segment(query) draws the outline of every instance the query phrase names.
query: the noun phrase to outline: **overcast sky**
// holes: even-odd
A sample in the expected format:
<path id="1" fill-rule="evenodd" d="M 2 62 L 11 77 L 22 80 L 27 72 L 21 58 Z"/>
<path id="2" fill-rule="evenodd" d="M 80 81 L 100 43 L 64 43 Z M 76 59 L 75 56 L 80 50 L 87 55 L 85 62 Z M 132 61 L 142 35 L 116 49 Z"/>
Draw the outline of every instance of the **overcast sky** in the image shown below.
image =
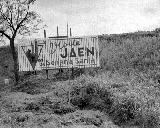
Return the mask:
<path id="1" fill-rule="evenodd" d="M 160 0 L 37 0 L 34 6 L 34 10 L 38 12 L 41 16 L 45 23 L 48 27 L 46 28 L 47 32 L 47 36 L 56 36 L 56 26 L 59 26 L 59 35 L 66 35 L 66 27 L 67 21 L 72 30 L 73 36 L 92 35 L 105 34 L 122 33 L 146 30 L 152 30 L 160 26 Z M 41 31 L 39 36 L 43 37 L 43 31 Z"/>

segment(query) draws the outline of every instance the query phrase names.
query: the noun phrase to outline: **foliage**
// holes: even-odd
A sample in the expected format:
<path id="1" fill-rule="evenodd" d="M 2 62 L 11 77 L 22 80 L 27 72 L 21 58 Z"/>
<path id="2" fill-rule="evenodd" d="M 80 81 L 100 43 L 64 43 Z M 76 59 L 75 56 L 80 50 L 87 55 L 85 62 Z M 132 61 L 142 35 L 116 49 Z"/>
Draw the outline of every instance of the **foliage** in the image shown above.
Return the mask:
<path id="1" fill-rule="evenodd" d="M 19 79 L 18 70 L 18 62 L 17 53 L 14 45 L 16 36 L 19 34 L 20 35 L 25 35 L 38 30 L 40 23 L 42 23 L 42 20 L 41 20 L 39 15 L 35 12 L 30 10 L 31 3 L 32 4 L 33 4 L 35 0 L 1 0 L 0 3 L 0 32 L 3 38 L 4 35 L 8 40 L 9 40 L 13 58 L 14 62 L 14 69 L 15 79 L 17 83 Z"/>
<path id="2" fill-rule="evenodd" d="M 101 77 L 82 76 L 75 81 L 72 88 L 72 98 L 71 103 L 76 106 L 77 106 L 81 109 L 90 109 L 99 110 L 107 114 L 112 120 L 115 124 L 120 126 L 127 125 L 131 125 L 149 128 L 150 127 L 159 127 L 159 120 L 160 122 L 159 115 L 160 115 L 159 110 L 159 90 L 156 90 L 156 84 L 151 81 L 147 81 L 149 80 L 144 77 L 146 75 L 141 76 L 143 80 L 139 81 L 136 76 L 131 75 L 131 79 L 127 81 L 124 81 L 121 77 L 121 84 L 119 79 L 115 78 L 115 76 L 118 77 L 118 76 L 112 74 L 112 76 L 107 78 L 107 74 L 103 75 Z M 112 81 L 112 79 L 116 79 L 119 81 Z M 99 82 L 100 77 L 101 78 L 101 79 Z"/>
<path id="3" fill-rule="evenodd" d="M 0 12 L 1 16 L 0 18 L 1 30 L 0 32 L 6 36 L 8 39 L 13 38 L 17 35 L 15 34 L 28 34 L 31 32 L 36 32 L 34 31 L 38 29 L 38 25 L 43 21 L 39 18 L 41 17 L 35 12 L 30 10 L 31 3 L 32 4 L 33 4 L 35 0 L 15 0 L 9 1 L 11 0 L 1 0 L 0 5 Z"/>
<path id="4" fill-rule="evenodd" d="M 4 107 L 13 112 L 20 112 L 24 111 L 36 113 L 52 113 L 63 116 L 74 113 L 80 109 L 83 111 L 89 110 L 92 111 L 100 111 L 105 114 L 111 119 L 114 124 L 121 126 L 131 126 L 135 125 L 143 128 L 154 128 L 159 127 L 160 119 L 159 120 L 160 115 L 159 111 L 160 101 L 159 103 L 160 96 L 159 77 L 160 79 L 159 69 L 158 64 L 159 66 L 159 37 L 156 36 L 157 33 L 153 33 L 150 35 L 144 36 L 145 34 L 136 33 L 129 35 L 110 35 L 110 37 L 101 36 L 101 42 L 105 44 L 101 48 L 101 52 L 100 56 L 102 65 L 101 69 L 92 70 L 88 69 L 84 71 L 77 75 L 78 77 L 72 80 L 67 81 L 60 81 L 45 80 L 44 74 L 40 77 L 39 75 L 35 76 L 28 74 L 30 77 L 22 81 L 17 88 L 15 86 L 15 91 L 20 91 L 32 94 L 32 98 L 28 98 L 27 95 L 25 99 L 21 100 L 22 94 L 17 98 L 12 96 L 9 96 L 13 98 L 11 100 L 5 99 L 3 103 Z M 78 117 L 73 121 L 82 121 L 86 124 L 93 124 L 98 127 L 102 125 L 102 121 L 96 118 L 92 119 L 89 117 Z M 71 98 L 71 106 L 67 104 L 68 102 L 68 95 L 69 91 Z M 26 120 L 28 119 L 22 117 L 18 117 L 18 121 L 22 123 L 22 119 Z M 6 122 L 11 120 L 8 116 L 4 116 L 4 121 L 6 117 Z M 66 125 L 73 122 L 61 121 Z M 48 121 L 48 117 L 47 119 L 43 118 L 42 122 Z M 43 95 L 43 96 L 38 97 L 37 95 Z M 50 95 L 49 92 L 53 92 Z M 12 100 L 14 99 L 19 99 L 18 100 Z M 25 100 L 29 99 L 29 101 Z"/>
<path id="5" fill-rule="evenodd" d="M 121 70 L 119 71 L 126 69 L 131 69 L 131 68 L 140 70 L 141 71 L 148 69 L 153 69 L 159 65 L 159 50 L 160 46 L 158 42 L 159 42 L 160 38 L 156 35 L 153 35 L 157 33 L 153 32 L 151 35 L 153 36 L 147 36 L 147 32 L 146 31 L 146 36 L 143 37 L 140 33 L 128 34 L 128 37 L 123 38 L 123 33 L 122 35 L 118 35 L 106 37 L 100 37 L 100 42 L 101 52 L 100 57 L 101 65 L 102 69 L 104 69 L 112 71 Z M 109 38 L 113 40 L 108 40 Z M 139 37 L 136 36 L 138 35 Z"/>

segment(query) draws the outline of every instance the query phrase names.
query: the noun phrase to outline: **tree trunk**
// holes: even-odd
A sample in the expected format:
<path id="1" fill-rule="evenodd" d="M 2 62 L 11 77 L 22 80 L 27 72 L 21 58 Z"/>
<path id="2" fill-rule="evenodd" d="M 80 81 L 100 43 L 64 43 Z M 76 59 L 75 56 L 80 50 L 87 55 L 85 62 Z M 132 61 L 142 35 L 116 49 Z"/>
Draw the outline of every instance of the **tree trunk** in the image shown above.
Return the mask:
<path id="1" fill-rule="evenodd" d="M 19 79 L 18 68 L 18 58 L 17 53 L 15 49 L 14 43 L 14 39 L 11 38 L 10 41 L 10 45 L 12 53 L 12 55 L 14 63 L 14 72 L 16 83 L 17 83 Z"/>

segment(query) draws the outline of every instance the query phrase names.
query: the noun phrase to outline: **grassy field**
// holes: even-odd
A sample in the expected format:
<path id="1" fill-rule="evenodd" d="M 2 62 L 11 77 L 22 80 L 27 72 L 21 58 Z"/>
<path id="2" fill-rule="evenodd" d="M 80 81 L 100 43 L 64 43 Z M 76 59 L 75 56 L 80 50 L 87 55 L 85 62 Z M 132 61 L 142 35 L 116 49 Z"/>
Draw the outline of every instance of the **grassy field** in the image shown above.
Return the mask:
<path id="1" fill-rule="evenodd" d="M 100 54 L 100 61 L 101 67 L 96 69 L 88 69 L 77 71 L 83 74 L 80 75 L 75 70 L 76 76 L 69 81 L 68 78 L 70 74 L 66 71 L 62 74 L 62 78 L 58 77 L 57 71 L 49 71 L 49 80 L 46 79 L 45 72 L 40 72 L 36 75 L 34 75 L 27 73 L 21 75 L 21 80 L 17 86 L 5 85 L 3 83 L 3 78 L 13 78 L 13 63 L 10 51 L 8 47 L 4 47 L 0 49 L 1 58 L 0 67 L 0 78 L 2 82 L 0 84 L 1 96 L 0 103 L 1 105 L 0 110 L 0 121 L 1 127 L 6 128 L 11 127 L 18 128 L 22 127 L 31 128 L 70 128 L 74 127 L 83 128 L 98 128 L 96 127 L 105 128 L 159 128 L 160 119 L 160 66 L 159 68 L 160 60 L 160 46 L 159 41 L 160 41 L 158 28 L 154 31 L 150 32 L 140 32 L 116 35 L 103 35 L 99 36 Z"/>

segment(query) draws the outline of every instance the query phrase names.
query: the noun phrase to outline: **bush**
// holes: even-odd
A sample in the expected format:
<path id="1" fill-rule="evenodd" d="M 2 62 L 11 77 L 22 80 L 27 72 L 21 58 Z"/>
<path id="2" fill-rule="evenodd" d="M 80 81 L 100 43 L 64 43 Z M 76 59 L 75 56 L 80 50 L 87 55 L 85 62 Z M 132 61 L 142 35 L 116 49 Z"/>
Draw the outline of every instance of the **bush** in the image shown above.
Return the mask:
<path id="1" fill-rule="evenodd" d="M 138 110 L 137 106 L 138 106 L 140 105 L 135 105 L 135 102 L 131 100 L 125 100 L 121 103 L 117 103 L 113 105 L 109 113 L 109 115 L 112 119 L 115 124 L 118 125 L 123 125 L 133 121 L 136 119 L 136 115 Z"/>
<path id="2" fill-rule="evenodd" d="M 158 37 L 142 37 L 135 40 L 136 39 L 130 38 L 123 38 L 119 40 L 118 38 L 122 37 L 121 36 L 117 37 L 115 36 L 111 37 L 116 39 L 114 40 L 110 40 L 108 43 L 108 38 L 103 38 L 103 40 L 101 40 L 101 43 L 100 48 L 101 46 L 100 62 L 103 69 L 106 70 L 114 71 L 123 69 L 125 70 L 131 68 L 137 69 L 141 71 L 150 69 L 154 69 L 155 67 L 159 65 L 159 50 L 160 46 L 158 42 L 159 42 L 160 38 Z"/>
<path id="3" fill-rule="evenodd" d="M 81 77 L 78 81 L 79 84 L 77 84 L 75 83 L 76 86 L 73 86 L 72 89 L 71 93 L 73 98 L 71 99 L 71 103 L 76 106 L 77 106 L 81 109 L 97 109 L 101 111 L 105 109 L 106 110 L 111 108 L 112 104 L 113 101 L 112 101 L 110 92 L 106 89 L 101 87 L 100 85 L 101 84 L 87 78 L 82 79 Z"/>
<path id="4" fill-rule="evenodd" d="M 72 98 L 71 100 L 71 104 L 75 106 L 79 107 L 79 109 L 82 109 L 80 110 L 88 108 L 90 105 L 91 97 L 75 97 L 77 98 Z"/>
<path id="5" fill-rule="evenodd" d="M 99 106 L 101 110 L 105 110 L 107 112 L 110 110 L 113 104 L 113 99 L 111 94 L 108 90 L 104 88 L 100 88 L 98 92 L 98 96 L 100 100 L 101 101 L 103 102 L 100 102 Z"/>
<path id="6" fill-rule="evenodd" d="M 156 112 L 152 110 L 149 110 L 145 111 L 147 110 L 143 111 L 144 110 L 140 111 L 139 112 L 136 117 L 134 121 L 135 124 L 141 127 L 148 128 L 159 128 L 160 127 L 159 118 L 159 112 Z"/>
<path id="7" fill-rule="evenodd" d="M 103 80 L 99 80 L 98 82 L 96 77 L 84 76 L 82 76 L 73 82 L 72 89 L 71 93 L 73 98 L 72 97 L 71 102 L 74 106 L 78 106 L 81 109 L 90 109 L 99 110 L 105 112 L 112 120 L 115 124 L 120 126 L 125 125 L 136 125 L 141 127 L 144 124 L 145 128 L 154 127 L 152 128 L 157 127 L 159 122 L 158 111 L 159 109 L 156 107 L 146 106 L 150 103 L 148 102 L 153 102 L 154 105 L 157 101 L 152 97 L 154 96 L 158 96 L 157 99 L 160 95 L 157 95 L 158 91 L 155 87 L 156 87 L 152 81 L 149 81 L 149 76 L 142 73 L 135 73 L 133 72 L 130 77 L 131 82 L 124 83 L 126 82 L 121 80 L 123 79 L 117 79 L 117 77 L 119 78 L 119 74 L 118 76 L 113 74 L 111 77 L 101 76 L 101 78 L 98 75 L 98 79 L 105 77 Z"/>
<path id="8" fill-rule="evenodd" d="M 39 112 L 41 109 L 40 105 L 35 103 L 30 103 L 26 105 L 25 111 Z"/>
<path id="9" fill-rule="evenodd" d="M 68 103 L 63 101 L 60 100 L 62 99 L 52 99 L 48 97 L 41 97 L 41 98 L 38 102 L 39 106 L 41 106 L 41 112 L 44 113 L 54 113 L 60 115 L 66 114 L 67 113 L 71 113 L 75 111 L 76 110 L 74 106 L 73 108 L 70 104 L 69 106 Z"/>
<path id="10" fill-rule="evenodd" d="M 34 82 L 29 81 L 25 81 L 25 82 L 18 85 L 12 89 L 13 91 L 24 92 L 28 94 L 33 94 L 31 95 L 36 94 L 40 93 L 39 85 Z"/>
<path id="11" fill-rule="evenodd" d="M 144 126 L 144 127 L 149 128 L 159 128 L 160 127 L 159 122 L 159 115 L 158 117 L 157 113 L 153 112 L 155 113 L 148 113 L 145 115 L 144 124 L 143 122 Z"/>

